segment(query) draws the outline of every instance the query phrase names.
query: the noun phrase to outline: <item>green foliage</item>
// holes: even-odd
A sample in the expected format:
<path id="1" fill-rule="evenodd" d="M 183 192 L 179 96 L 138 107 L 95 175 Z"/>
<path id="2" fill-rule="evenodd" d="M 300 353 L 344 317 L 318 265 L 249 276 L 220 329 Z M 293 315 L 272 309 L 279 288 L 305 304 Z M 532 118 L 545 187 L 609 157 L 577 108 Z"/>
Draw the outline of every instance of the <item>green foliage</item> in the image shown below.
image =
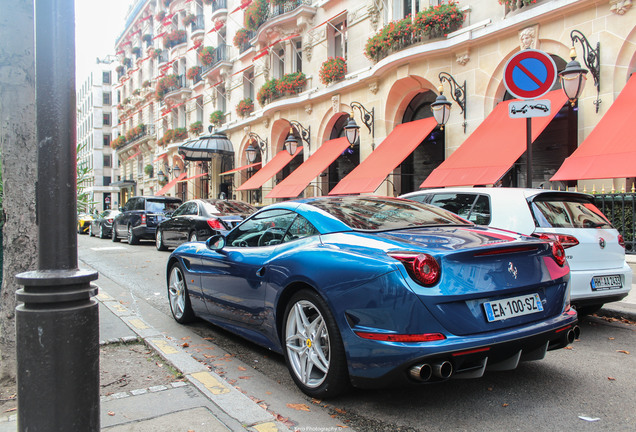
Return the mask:
<path id="1" fill-rule="evenodd" d="M 265 0 L 255 0 L 245 9 L 244 16 L 244 27 L 249 30 L 255 31 L 265 22 L 268 9 L 268 2 Z"/>
<path id="2" fill-rule="evenodd" d="M 212 112 L 209 119 L 211 124 L 212 124 L 218 127 L 222 125 L 225 121 L 225 117 L 222 111 L 218 110 L 213 112 Z"/>
<path id="3" fill-rule="evenodd" d="M 636 207 L 636 194 L 632 193 L 617 193 L 613 194 L 598 194 L 594 196 L 595 204 L 606 216 L 612 224 L 619 232 L 623 236 L 625 243 L 626 253 L 635 253 L 636 246 L 633 242 L 636 240 L 634 228 L 635 224 L 634 215 Z"/>

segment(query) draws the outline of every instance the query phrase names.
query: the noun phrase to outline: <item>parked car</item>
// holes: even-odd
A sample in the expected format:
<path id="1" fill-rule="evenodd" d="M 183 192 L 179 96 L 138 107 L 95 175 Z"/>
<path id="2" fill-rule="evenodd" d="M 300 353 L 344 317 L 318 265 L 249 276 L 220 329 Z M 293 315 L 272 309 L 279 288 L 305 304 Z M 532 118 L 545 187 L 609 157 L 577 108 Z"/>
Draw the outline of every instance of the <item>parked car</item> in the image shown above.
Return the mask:
<path id="1" fill-rule="evenodd" d="M 117 210 L 110 209 L 104 211 L 98 215 L 91 221 L 89 229 L 89 236 L 93 236 L 97 235 L 100 239 L 109 238 L 111 235 L 112 225 L 114 218 L 121 212 Z"/>
<path id="2" fill-rule="evenodd" d="M 184 243 L 170 255 L 167 265 L 168 300 L 174 319 L 183 324 L 198 316 L 284 355 L 292 378 L 301 390 L 311 397 L 333 397 L 346 390 L 350 383 L 359 387 L 374 387 L 398 383 L 440 381 L 453 377 L 478 378 L 487 370 L 508 370 L 516 368 L 519 361 L 542 359 L 548 350 L 563 348 L 578 335 L 576 312 L 570 308 L 567 287 L 569 269 L 560 243 L 475 225 L 443 209 L 411 201 L 392 198 L 359 196 L 355 197 L 319 197 L 273 204 L 255 213 L 227 234 L 211 236 L 204 247 L 199 243 Z"/>
<path id="3" fill-rule="evenodd" d="M 90 224 L 93 218 L 92 215 L 85 213 L 81 213 L 78 215 L 77 224 L 77 230 L 78 234 L 87 234 L 89 231 Z"/>
<path id="4" fill-rule="evenodd" d="M 113 242 L 119 241 L 121 237 L 125 237 L 129 244 L 138 244 L 141 239 L 154 240 L 157 225 L 176 210 L 182 203 L 181 199 L 172 197 L 154 196 L 136 196 L 129 199 L 121 210 L 121 212 L 113 221 L 111 237 Z"/>
<path id="5" fill-rule="evenodd" d="M 602 307 L 604 303 L 621 300 L 629 294 L 632 282 L 632 272 L 625 259 L 624 240 L 601 211 L 594 205 L 592 196 L 584 193 L 518 188 L 446 188 L 417 191 L 401 197 L 439 206 L 455 213 L 475 223 L 560 241 L 565 249 L 572 273 L 571 282 L 571 302 L 582 315 L 593 313 Z"/>
<path id="6" fill-rule="evenodd" d="M 167 219 L 161 222 L 157 227 L 155 240 L 157 250 L 166 250 L 170 247 L 177 246 L 187 241 L 204 241 L 214 234 L 225 233 L 237 225 L 246 217 L 258 210 L 249 204 L 240 201 L 232 200 L 211 199 L 201 200 L 186 201 Z"/>

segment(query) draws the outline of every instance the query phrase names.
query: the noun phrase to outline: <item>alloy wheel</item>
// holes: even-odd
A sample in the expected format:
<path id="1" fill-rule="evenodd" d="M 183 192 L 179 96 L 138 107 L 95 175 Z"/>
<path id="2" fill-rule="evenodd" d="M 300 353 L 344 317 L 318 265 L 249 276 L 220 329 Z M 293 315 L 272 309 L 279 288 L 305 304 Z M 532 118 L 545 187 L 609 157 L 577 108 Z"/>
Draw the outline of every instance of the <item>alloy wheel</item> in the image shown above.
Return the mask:
<path id="1" fill-rule="evenodd" d="M 186 293 L 184 276 L 181 270 L 176 265 L 171 270 L 168 289 L 170 306 L 175 319 L 178 321 L 183 318 L 186 308 Z"/>
<path id="2" fill-rule="evenodd" d="M 330 357 L 329 333 L 326 322 L 317 307 L 308 300 L 300 300 L 290 309 L 285 330 L 285 340 L 287 353 L 291 369 L 296 376 L 306 387 L 313 388 L 320 386 L 325 380 L 329 371 Z"/>

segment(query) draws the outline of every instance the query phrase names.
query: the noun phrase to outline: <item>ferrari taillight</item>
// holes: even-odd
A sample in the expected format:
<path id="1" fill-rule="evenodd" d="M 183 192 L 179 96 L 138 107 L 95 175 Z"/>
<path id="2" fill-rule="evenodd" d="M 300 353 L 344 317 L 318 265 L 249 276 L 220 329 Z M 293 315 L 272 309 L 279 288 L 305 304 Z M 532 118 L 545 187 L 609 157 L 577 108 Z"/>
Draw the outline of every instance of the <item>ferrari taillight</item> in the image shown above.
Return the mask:
<path id="1" fill-rule="evenodd" d="M 431 286 L 435 284 L 439 281 L 441 274 L 441 267 L 435 258 L 428 254 L 407 252 L 392 252 L 388 255 L 402 262 L 410 276 L 417 282 L 425 286 Z"/>
<path id="2" fill-rule="evenodd" d="M 215 230 L 223 230 L 224 228 L 219 220 L 215 218 L 212 218 L 207 220 L 209 227 Z"/>
<path id="3" fill-rule="evenodd" d="M 623 236 L 619 234 L 618 237 L 618 243 L 621 247 L 625 248 L 625 244 Z"/>

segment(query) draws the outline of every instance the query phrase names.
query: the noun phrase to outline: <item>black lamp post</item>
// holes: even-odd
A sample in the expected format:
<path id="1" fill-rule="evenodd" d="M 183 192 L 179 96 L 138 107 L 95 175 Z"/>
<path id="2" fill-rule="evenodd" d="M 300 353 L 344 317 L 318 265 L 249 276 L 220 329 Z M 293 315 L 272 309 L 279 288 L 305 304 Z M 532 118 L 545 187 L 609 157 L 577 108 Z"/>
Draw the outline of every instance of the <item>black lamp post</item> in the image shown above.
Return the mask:
<path id="1" fill-rule="evenodd" d="M 452 75 L 443 71 L 439 75 L 440 82 L 441 84 L 438 89 L 440 93 L 435 102 L 431 104 L 434 116 L 441 130 L 450 118 L 450 111 L 452 104 L 443 94 L 443 85 L 444 81 L 448 82 L 451 88 L 451 97 L 459 106 L 464 119 L 463 125 L 464 133 L 466 133 L 467 122 L 466 119 L 466 81 L 464 81 L 463 85 L 459 85 Z"/>
<path id="2" fill-rule="evenodd" d="M 347 140 L 351 148 L 358 142 L 359 136 L 359 130 L 360 128 L 355 121 L 353 112 L 352 112 L 347 123 L 344 128 Z"/>

